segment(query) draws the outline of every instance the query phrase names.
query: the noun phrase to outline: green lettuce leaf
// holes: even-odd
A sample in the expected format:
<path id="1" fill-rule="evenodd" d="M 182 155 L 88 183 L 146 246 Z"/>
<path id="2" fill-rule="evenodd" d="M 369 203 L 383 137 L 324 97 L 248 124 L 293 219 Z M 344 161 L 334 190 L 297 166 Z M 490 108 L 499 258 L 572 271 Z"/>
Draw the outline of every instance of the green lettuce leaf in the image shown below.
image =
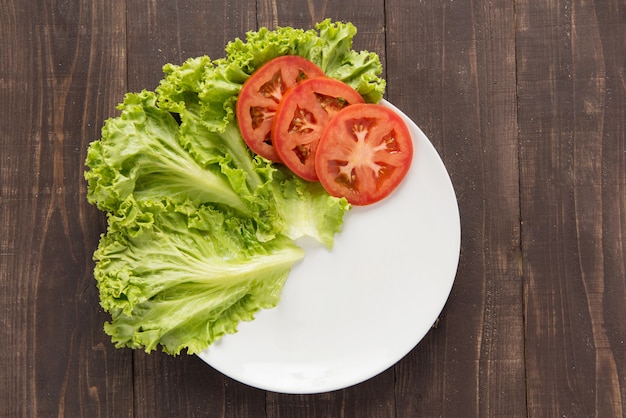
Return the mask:
<path id="1" fill-rule="evenodd" d="M 293 264 L 303 257 L 303 252 L 290 238 L 279 236 L 265 243 L 257 240 L 254 224 L 248 219 L 228 215 L 209 206 L 197 207 L 191 203 L 175 204 L 168 199 L 136 202 L 129 199 L 123 203 L 118 214 L 109 214 L 108 233 L 102 237 L 95 255 L 97 261 L 95 272 L 103 308 L 111 313 L 112 319 L 104 328 L 118 347 L 144 348 L 148 352 L 153 350 L 160 344 L 166 353 L 177 354 L 185 348 L 189 354 L 199 352 L 224 334 L 235 332 L 240 321 L 251 320 L 258 310 L 274 307 L 278 303 L 283 285 Z"/>
<path id="2" fill-rule="evenodd" d="M 333 247 L 335 234 L 341 232 L 341 223 L 336 221 L 343 218 L 344 214 L 350 209 L 349 203 L 344 199 L 329 199 L 327 193 L 319 182 L 309 182 L 301 179 L 283 167 L 275 173 L 271 186 L 280 216 L 284 221 L 282 233 L 290 238 L 295 240 L 305 237 L 310 237 L 324 245 L 329 249 Z"/>
<path id="3" fill-rule="evenodd" d="M 160 345 L 166 353 L 177 354 L 185 349 L 191 354 L 202 350 L 225 334 L 235 332 L 240 321 L 252 319 L 257 310 L 276 306 L 290 269 L 304 254 L 294 240 L 308 236 L 331 248 L 350 205 L 345 200 L 330 196 L 319 183 L 306 182 L 281 166 L 253 154 L 244 143 L 236 123 L 234 110 L 240 89 L 253 72 L 268 60 L 282 55 L 297 54 L 316 62 L 328 75 L 350 84 L 368 101 L 377 102 L 383 95 L 385 84 L 379 75 L 383 69 L 376 55 L 365 51 L 356 52 L 351 49 L 356 27 L 327 20 L 318 25 L 317 31 L 288 28 L 266 29 L 248 33 L 245 41 L 237 39 L 226 46 L 226 57 L 215 60 L 205 56 L 189 59 L 181 65 L 164 65 L 164 78 L 154 92 L 128 93 L 119 107 L 120 115 L 105 122 L 100 139 L 90 144 L 86 160 L 87 200 L 108 214 L 108 227 L 94 255 L 101 306 L 112 315 L 104 329 L 118 347 L 144 348 L 148 352 Z"/>
<path id="4" fill-rule="evenodd" d="M 221 129 L 228 123 L 234 110 L 237 96 L 243 85 L 253 72 L 265 63 L 274 58 L 285 55 L 299 55 L 314 62 L 330 77 L 338 79 L 350 85 L 362 95 L 367 102 L 377 103 L 383 96 L 387 83 L 380 76 L 383 68 L 378 55 L 372 52 L 352 50 L 352 41 L 358 30 L 352 23 L 334 22 L 327 18 L 316 26 L 317 30 L 310 29 L 306 31 L 289 27 L 280 27 L 272 31 L 265 28 L 247 33 L 245 40 L 237 39 L 228 43 L 225 49 L 226 57 L 212 61 L 206 56 L 189 59 L 180 66 L 169 64 L 164 66 L 165 78 L 157 88 L 160 107 L 176 112 L 184 102 L 199 100 L 202 112 L 206 114 L 203 118 L 209 129 Z"/>
<path id="5" fill-rule="evenodd" d="M 356 27 L 350 23 L 333 22 L 328 19 L 317 25 L 320 35 L 320 44 L 309 51 L 307 57 L 320 66 L 327 76 L 340 80 L 351 86 L 361 94 L 366 102 L 377 103 L 382 99 L 386 84 L 385 80 L 379 76 L 383 68 L 378 56 L 376 53 L 365 51 L 356 51 L 352 49 L 353 38 L 357 32 Z"/>
<path id="6" fill-rule="evenodd" d="M 269 173 L 273 170 L 267 161 L 253 160 L 250 153 L 246 162 L 248 172 L 235 172 L 231 177 L 222 171 L 220 165 L 232 157 L 225 148 L 221 155 L 201 165 L 185 147 L 185 141 L 180 138 L 185 134 L 179 130 L 179 124 L 171 113 L 156 106 L 156 96 L 154 92 L 144 91 L 139 93 L 128 93 L 119 108 L 123 111 L 120 116 L 108 120 L 103 127 L 101 140 L 93 142 L 88 149 L 86 164 L 89 169 L 85 174 L 88 184 L 88 200 L 104 211 L 117 211 L 120 204 L 132 195 L 139 200 L 146 200 L 168 196 L 181 201 L 190 200 L 196 204 L 209 202 L 228 207 L 245 216 L 251 216 L 259 211 L 254 205 L 263 201 L 254 198 L 261 192 L 259 188 L 269 181 Z M 249 188 L 242 187 L 240 178 L 253 172 Z M 231 126 L 227 135 L 241 142 L 236 126 Z"/>

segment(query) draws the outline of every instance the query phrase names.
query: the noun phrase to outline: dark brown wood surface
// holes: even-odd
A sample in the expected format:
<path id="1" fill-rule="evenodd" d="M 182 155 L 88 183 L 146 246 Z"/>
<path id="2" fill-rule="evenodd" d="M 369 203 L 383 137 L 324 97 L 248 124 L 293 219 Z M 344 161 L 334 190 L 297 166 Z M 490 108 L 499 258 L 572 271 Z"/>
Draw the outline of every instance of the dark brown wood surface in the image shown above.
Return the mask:
<path id="1" fill-rule="evenodd" d="M 162 417 L 624 417 L 626 412 L 626 8 L 622 0 L 411 1 L 405 0 L 313 0 L 240 2 L 212 0 L 43 0 L 8 0 L 0 3 L 0 408 L 0 417 Z M 254 389 L 224 376 L 195 357 L 115 349 L 101 328 L 106 316 L 99 307 L 91 257 L 105 224 L 104 215 L 86 202 L 83 168 L 87 144 L 98 137 L 104 120 L 114 115 L 125 92 L 154 88 L 162 76 L 161 66 L 199 55 L 222 56 L 226 42 L 262 26 L 288 25 L 309 28 L 326 17 L 353 22 L 359 30 L 354 47 L 378 52 L 384 63 L 388 99 L 413 118 L 436 146 L 449 171 L 458 197 L 462 229 L 462 251 L 454 288 L 437 324 L 416 348 L 389 370 L 357 386 L 319 395 L 286 395 Z"/>

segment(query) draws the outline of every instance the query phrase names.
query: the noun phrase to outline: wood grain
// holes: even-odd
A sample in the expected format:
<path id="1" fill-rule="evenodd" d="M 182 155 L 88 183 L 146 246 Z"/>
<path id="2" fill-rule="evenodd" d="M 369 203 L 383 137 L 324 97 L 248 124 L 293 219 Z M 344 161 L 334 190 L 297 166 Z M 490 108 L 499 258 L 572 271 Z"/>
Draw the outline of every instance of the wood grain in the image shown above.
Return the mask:
<path id="1" fill-rule="evenodd" d="M 518 78 L 521 182 L 526 313 L 526 345 L 529 416 L 588 416 L 623 417 L 625 395 L 624 376 L 626 356 L 624 345 L 626 305 L 623 235 L 624 227 L 625 144 L 624 139 L 624 38 L 615 25 L 623 25 L 624 5 L 617 2 L 534 2 L 520 1 L 518 7 Z"/>
<path id="2" fill-rule="evenodd" d="M 228 41 L 245 36 L 245 32 L 254 29 L 256 25 L 256 8 L 248 4 L 226 1 L 216 1 L 210 2 L 194 0 L 176 1 L 152 0 L 143 0 L 128 3 L 128 21 L 127 36 L 129 53 L 128 58 L 128 80 L 130 88 L 134 90 L 146 89 L 154 89 L 163 76 L 162 66 L 167 63 L 181 64 L 188 58 L 206 55 L 214 59 L 224 56 L 224 49 Z"/>
<path id="3" fill-rule="evenodd" d="M 124 416 L 132 413 L 130 355 L 113 349 L 102 330 L 104 317 L 98 308 L 98 298 L 93 277 L 91 255 L 103 226 L 101 214 L 87 204 L 82 173 L 87 144 L 99 135 L 100 124 L 114 111 L 114 98 L 125 90 L 125 44 L 123 2 L 117 1 L 31 3 L 23 2 L 2 3 L 0 38 L 3 54 L 0 66 L 0 101 L 3 105 L 1 129 L 2 191 L 0 201 L 2 224 L 0 240 L 0 303 L 2 314 L 0 366 L 2 370 L 0 416 L 108 416 Z"/>
<path id="4" fill-rule="evenodd" d="M 455 416 L 474 417 L 497 416 L 525 416 L 525 404 L 522 287 L 520 241 L 515 91 L 515 63 L 513 57 L 515 48 L 514 11 L 506 1 L 483 2 L 479 1 L 435 3 L 420 2 L 408 7 L 402 1 L 388 1 L 387 43 L 389 98 L 412 117 L 436 146 L 449 170 L 457 193 L 461 214 L 462 250 L 459 270 L 452 294 L 438 325 L 407 360 L 397 366 L 398 383 L 397 390 L 398 408 L 409 416 Z"/>
<path id="5" fill-rule="evenodd" d="M 167 63 L 181 64 L 188 58 L 205 55 L 215 59 L 224 56 L 224 48 L 227 42 L 237 37 L 242 37 L 256 25 L 255 9 L 244 3 L 216 2 L 210 5 L 203 1 L 186 1 L 176 2 L 156 0 L 144 0 L 128 4 L 128 38 L 129 57 L 128 66 L 129 90 L 154 89 L 163 77 L 162 66 Z M 253 416 L 265 409 L 265 396 L 262 391 L 250 388 L 226 378 L 209 367 L 196 357 L 184 355 L 174 358 L 160 352 L 154 352 L 149 355 L 134 353 L 134 365 L 135 415 L 153 417 L 189 416 L 234 417 Z"/>

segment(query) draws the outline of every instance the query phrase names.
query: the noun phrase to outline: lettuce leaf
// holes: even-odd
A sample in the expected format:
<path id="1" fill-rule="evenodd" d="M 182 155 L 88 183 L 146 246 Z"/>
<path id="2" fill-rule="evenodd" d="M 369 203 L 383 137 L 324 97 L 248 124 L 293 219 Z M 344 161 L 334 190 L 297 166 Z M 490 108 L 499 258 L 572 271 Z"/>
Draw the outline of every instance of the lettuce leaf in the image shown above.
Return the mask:
<path id="1" fill-rule="evenodd" d="M 319 65 L 326 75 L 344 82 L 351 86 L 361 94 L 366 102 L 377 103 L 382 99 L 387 82 L 379 76 L 382 71 L 382 65 L 377 54 L 366 51 L 353 51 L 352 46 L 352 41 L 357 32 L 356 27 L 350 23 L 333 22 L 328 19 L 320 23 L 317 27 L 320 32 L 321 45 L 311 49 L 307 55 L 308 58 Z"/>
<path id="2" fill-rule="evenodd" d="M 327 198 L 327 193 L 319 182 L 309 182 L 301 179 L 283 167 L 275 173 L 271 186 L 280 216 L 284 221 L 282 233 L 291 239 L 295 240 L 305 237 L 310 237 L 329 248 L 333 247 L 335 234 L 341 232 L 341 224 L 336 219 L 343 219 L 344 214 L 350 209 L 349 203 L 344 199 L 335 200 Z"/>
<path id="3" fill-rule="evenodd" d="M 205 114 L 203 118 L 209 129 L 222 129 L 228 123 L 234 110 L 237 96 L 243 84 L 255 70 L 271 59 L 284 55 L 299 55 L 312 61 L 321 67 L 327 76 L 338 79 L 350 85 L 362 95 L 367 102 L 376 103 L 382 99 L 387 83 L 380 76 L 383 68 L 378 55 L 372 52 L 352 50 L 352 41 L 358 30 L 352 23 L 334 22 L 328 18 L 317 25 L 317 31 L 312 29 L 306 31 L 289 27 L 280 27 L 272 31 L 266 28 L 246 33 L 246 40 L 236 39 L 228 43 L 225 49 L 226 57 L 211 61 L 209 57 L 191 58 L 181 65 L 168 64 L 164 66 L 165 78 L 156 89 L 160 96 L 159 104 L 162 108 L 177 111 L 184 102 L 197 97 L 201 105 L 201 111 Z"/>
<path id="4" fill-rule="evenodd" d="M 148 91 L 137 93 L 128 93 L 119 108 L 123 111 L 119 117 L 108 120 L 103 127 L 101 140 L 92 143 L 88 150 L 86 165 L 91 169 L 85 173 L 88 184 L 88 200 L 102 210 L 116 212 L 123 201 L 132 194 L 136 199 L 146 200 L 167 196 L 183 201 L 190 200 L 197 204 L 209 202 L 229 207 L 245 216 L 251 216 L 258 210 L 254 206 L 256 193 L 269 181 L 272 169 L 268 161 L 254 160 L 250 154 L 244 163 L 228 175 L 219 167 L 233 157 L 225 146 L 221 154 L 203 164 L 195 159 L 185 147 L 185 136 L 190 134 L 179 129 L 179 125 L 171 113 L 156 106 L 156 94 Z M 219 143 L 235 143 L 239 141 L 237 127 L 233 123 Z M 249 180 L 240 180 L 248 175 Z"/>
<path id="5" fill-rule="evenodd" d="M 199 352 L 224 334 L 235 332 L 240 321 L 251 320 L 258 310 L 274 307 L 278 303 L 283 285 L 293 264 L 303 257 L 303 251 L 290 239 L 281 235 L 265 243 L 256 239 L 254 226 L 251 220 L 229 215 L 208 206 L 197 207 L 190 202 L 176 204 L 165 198 L 159 201 L 124 201 L 118 214 L 109 214 L 108 233 L 103 237 L 94 258 L 98 261 L 95 270 L 102 305 L 112 316 L 112 320 L 105 324 L 105 330 L 117 347 L 143 348 L 149 352 L 161 344 L 166 353 L 177 354 L 186 347 L 188 354 Z"/>
<path id="6" fill-rule="evenodd" d="M 306 182 L 282 167 L 252 153 L 244 143 L 235 120 L 236 101 L 241 87 L 254 71 L 267 61 L 280 55 L 297 54 L 316 62 L 328 75 L 350 84 L 368 101 L 377 102 L 383 96 L 385 81 L 378 76 L 383 69 L 376 54 L 351 50 L 356 29 L 352 24 L 336 23 L 326 20 L 318 25 L 317 30 L 303 30 L 286 27 L 271 31 L 265 28 L 247 34 L 245 41 L 238 39 L 226 45 L 226 57 L 215 60 L 205 56 L 188 59 L 181 65 L 168 64 L 163 67 L 165 77 L 155 90 L 127 94 L 119 107 L 120 115 L 105 122 L 100 139 L 90 144 L 86 160 L 87 200 L 108 214 L 108 226 L 94 254 L 96 278 L 102 307 L 111 314 L 111 321 L 105 324 L 105 330 L 117 347 L 143 348 L 150 351 L 161 345 L 166 353 L 177 354 L 186 349 L 189 354 L 201 351 L 225 334 L 235 332 L 240 321 L 252 319 L 257 310 L 276 306 L 291 267 L 304 255 L 294 240 L 308 236 L 331 248 L 350 205 L 345 200 L 330 196 L 319 183 Z"/>

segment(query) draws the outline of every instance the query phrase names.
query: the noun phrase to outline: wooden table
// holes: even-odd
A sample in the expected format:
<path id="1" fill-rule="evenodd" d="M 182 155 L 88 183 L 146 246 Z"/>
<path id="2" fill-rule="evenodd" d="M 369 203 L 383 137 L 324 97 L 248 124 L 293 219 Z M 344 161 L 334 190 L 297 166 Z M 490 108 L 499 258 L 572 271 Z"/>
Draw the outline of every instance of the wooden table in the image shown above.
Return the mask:
<path id="1" fill-rule="evenodd" d="M 0 206 L 0 417 L 60 416 L 217 417 L 621 417 L 626 415 L 626 6 L 622 0 L 526 0 L 508 1 L 310 0 L 241 2 L 188 0 L 150 1 L 93 0 L 53 1 L 7 0 L 0 7 L 0 155 L 1 183 Z M 99 309 L 91 256 L 105 225 L 104 215 L 86 202 L 83 172 L 87 144 L 98 137 L 104 120 L 116 114 L 115 106 L 127 91 L 155 88 L 165 62 L 181 63 L 191 56 L 221 57 L 226 42 L 260 27 L 292 26 L 310 28 L 325 17 L 352 22 L 360 29 L 353 47 L 377 52 L 385 64 L 387 98 L 415 120 L 437 148 L 450 173 L 458 198 L 463 233 L 460 262 L 454 288 L 437 325 L 414 350 L 389 370 L 355 387 L 317 395 L 284 395 L 250 388 L 217 372 L 195 357 L 115 349 L 101 327 L 107 316 Z"/>

